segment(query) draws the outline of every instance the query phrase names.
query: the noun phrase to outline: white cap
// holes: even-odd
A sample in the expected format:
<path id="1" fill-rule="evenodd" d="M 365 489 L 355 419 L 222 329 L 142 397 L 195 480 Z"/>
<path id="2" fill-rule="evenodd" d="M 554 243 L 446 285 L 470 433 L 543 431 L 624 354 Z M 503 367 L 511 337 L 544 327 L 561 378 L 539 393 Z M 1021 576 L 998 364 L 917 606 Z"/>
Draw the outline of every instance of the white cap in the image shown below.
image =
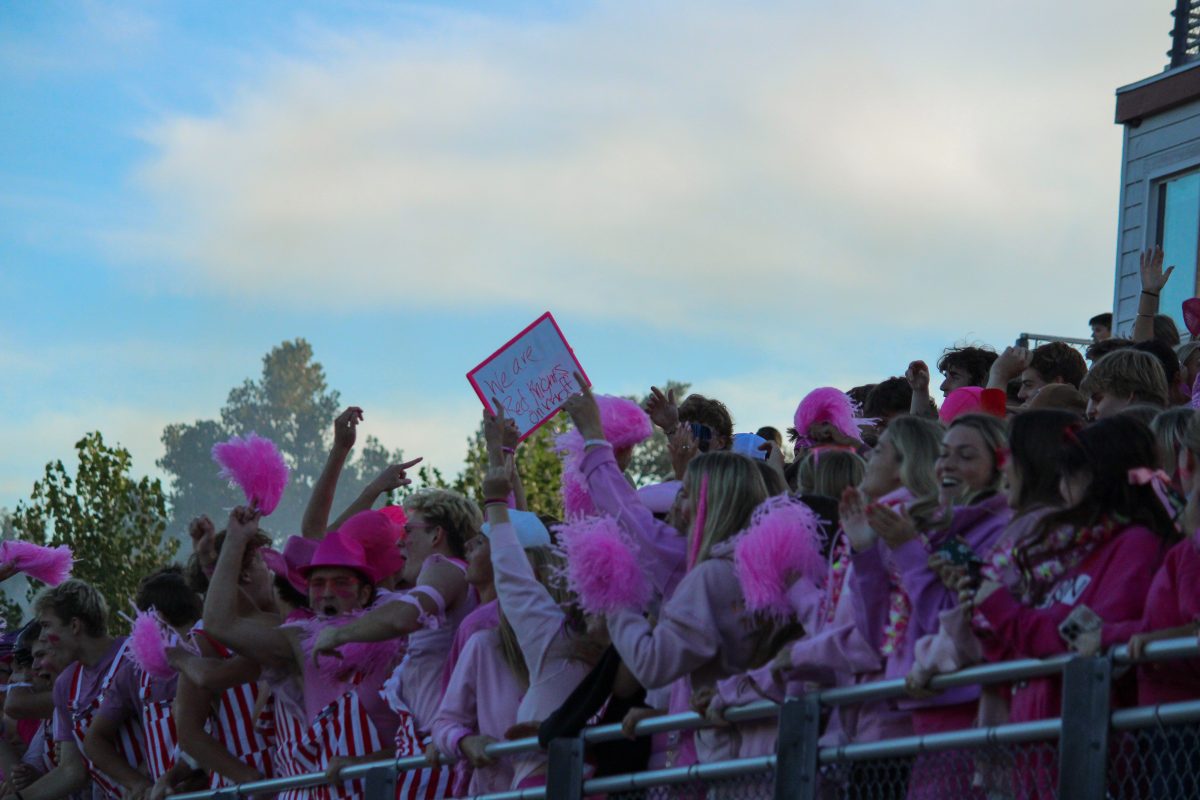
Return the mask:
<path id="1" fill-rule="evenodd" d="M 534 513 L 510 508 L 508 512 L 510 521 L 514 528 L 519 542 L 523 548 L 547 546 L 551 545 L 551 538 L 548 530 L 539 517 Z M 484 522 L 481 528 L 483 535 L 488 536 L 490 532 L 490 526 L 489 522 Z"/>
<path id="2" fill-rule="evenodd" d="M 732 451 L 754 459 L 763 460 L 767 459 L 767 452 L 758 448 L 768 441 L 764 438 L 753 433 L 738 433 L 733 436 L 732 447 Z"/>

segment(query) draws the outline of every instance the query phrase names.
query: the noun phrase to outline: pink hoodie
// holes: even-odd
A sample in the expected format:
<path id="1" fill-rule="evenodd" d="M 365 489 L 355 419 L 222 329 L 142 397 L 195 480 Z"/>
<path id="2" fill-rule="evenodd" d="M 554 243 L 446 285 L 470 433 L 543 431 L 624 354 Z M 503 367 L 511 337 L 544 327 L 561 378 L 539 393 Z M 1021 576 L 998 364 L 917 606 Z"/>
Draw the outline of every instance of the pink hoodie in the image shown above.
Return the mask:
<path id="1" fill-rule="evenodd" d="M 1194 535 L 1175 545 L 1169 552 L 1153 580 L 1147 596 L 1141 623 L 1142 633 L 1188 625 L 1200 620 L 1200 543 Z M 1200 660 L 1175 661 L 1149 663 L 1138 666 L 1138 701 L 1140 705 L 1153 705 L 1200 698 Z"/>

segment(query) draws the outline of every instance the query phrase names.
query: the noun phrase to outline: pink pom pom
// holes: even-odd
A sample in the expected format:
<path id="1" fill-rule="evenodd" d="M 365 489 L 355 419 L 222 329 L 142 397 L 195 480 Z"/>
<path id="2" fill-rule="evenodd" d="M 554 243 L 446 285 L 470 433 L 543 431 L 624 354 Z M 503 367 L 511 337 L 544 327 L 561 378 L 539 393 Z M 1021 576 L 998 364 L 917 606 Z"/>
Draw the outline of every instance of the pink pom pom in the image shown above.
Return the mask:
<path id="1" fill-rule="evenodd" d="M 57 586 L 69 577 L 73 564 L 73 555 L 69 546 L 61 545 L 54 547 L 47 547 L 24 541 L 12 540 L 0 543 L 0 563 L 9 564 L 29 576 L 50 586 Z"/>
<path id="2" fill-rule="evenodd" d="M 241 488 L 249 502 L 260 510 L 265 517 L 276 509 L 288 482 L 289 470 L 280 452 L 270 440 L 251 433 L 244 438 L 233 436 L 227 442 L 215 444 L 212 449 L 212 457 L 221 466 L 220 477 L 229 480 L 232 486 Z"/>
<path id="3" fill-rule="evenodd" d="M 633 551 L 616 521 L 609 516 L 595 516 L 557 527 L 559 541 L 566 556 L 567 564 L 565 572 L 568 586 L 578 597 L 580 607 L 589 614 L 603 614 L 625 609 L 642 610 L 650 600 L 650 588 Z"/>
<path id="4" fill-rule="evenodd" d="M 734 546 L 735 573 L 741 585 L 747 609 L 782 619 L 792 616 L 793 606 L 788 597 L 788 589 L 797 579 L 805 578 L 818 586 L 823 583 L 827 566 L 821 550 L 821 530 L 816 516 L 808 506 L 785 496 L 770 498 L 757 508 L 746 531 L 738 536 Z"/>
<path id="5" fill-rule="evenodd" d="M 582 474 L 575 467 L 564 464 L 560 487 L 565 520 L 573 520 L 595 514 L 596 510 Z"/>
<path id="6" fill-rule="evenodd" d="M 174 632 L 162 623 L 153 609 L 146 611 L 139 611 L 135 617 L 130 638 L 130 651 L 136 663 L 143 672 L 154 678 L 164 680 L 174 676 L 175 670 L 169 665 L 166 654 L 166 648 L 172 644 L 175 637 Z"/>
<path id="7" fill-rule="evenodd" d="M 812 425 L 821 422 L 829 423 L 844 435 L 861 442 L 861 436 L 857 411 L 853 402 L 844 392 L 832 387 L 822 387 L 812 391 L 802 399 L 795 413 L 794 425 L 799 437 L 798 443 L 804 446 L 810 446 L 812 441 L 807 434 Z"/>

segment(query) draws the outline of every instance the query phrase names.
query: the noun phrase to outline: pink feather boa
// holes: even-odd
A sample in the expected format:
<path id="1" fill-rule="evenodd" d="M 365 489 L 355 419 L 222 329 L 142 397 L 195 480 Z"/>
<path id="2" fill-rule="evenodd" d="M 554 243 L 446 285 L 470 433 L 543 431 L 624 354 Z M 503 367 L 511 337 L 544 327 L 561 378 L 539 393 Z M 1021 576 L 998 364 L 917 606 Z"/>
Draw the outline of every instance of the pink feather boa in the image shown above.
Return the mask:
<path id="1" fill-rule="evenodd" d="M 648 415 L 634 402 L 625 398 L 608 395 L 595 395 L 605 439 L 616 449 L 624 449 L 643 442 L 653 434 L 653 427 Z M 579 467 L 584 453 L 585 443 L 581 434 L 575 429 L 556 437 L 556 447 L 562 460 L 562 483 L 561 488 L 565 519 L 572 519 L 596 513 Z"/>
<path id="2" fill-rule="evenodd" d="M 69 546 L 61 545 L 54 547 L 41 546 L 30 542 L 15 540 L 0 542 L 0 563 L 9 564 L 29 576 L 50 586 L 57 586 L 69 577 L 73 564 L 73 554 Z"/>
<path id="3" fill-rule="evenodd" d="M 827 565 L 821 550 L 822 533 L 816 516 L 808 506 L 785 496 L 776 496 L 768 499 L 757 508 L 746 531 L 739 535 L 734 544 L 735 573 L 742 588 L 747 610 L 784 620 L 793 614 L 793 606 L 788 597 L 788 590 L 795 581 L 804 577 L 819 587 L 824 582 Z"/>
<path id="4" fill-rule="evenodd" d="M 152 608 L 146 611 L 138 611 L 133 624 L 130 639 L 130 651 L 135 662 L 142 671 L 154 678 L 162 680 L 168 679 L 175 674 L 175 670 L 169 665 L 166 654 L 167 647 L 172 646 L 177 638 L 176 634 L 160 620 L 156 612 Z"/>
<path id="5" fill-rule="evenodd" d="M 338 683 L 350 682 L 355 675 L 370 676 L 381 670 L 391 670 L 397 665 L 405 653 L 406 639 L 392 639 L 375 642 L 353 642 L 337 647 L 340 656 L 320 656 L 317 661 L 317 672 L 323 680 Z M 307 656 L 311 656 L 313 642 L 320 631 L 327 627 L 340 627 L 354 621 L 366 611 L 361 610 L 333 618 L 316 617 L 285 623 L 285 627 L 299 627 L 304 645 L 303 649 Z"/>
<path id="6" fill-rule="evenodd" d="M 241 488 L 249 502 L 260 510 L 265 517 L 276 509 L 288 482 L 289 470 L 279 450 L 271 440 L 250 433 L 244 439 L 235 435 L 226 442 L 213 445 L 212 458 L 221 466 L 220 477 L 229 480 L 232 486 Z"/>
<path id="7" fill-rule="evenodd" d="M 608 516 L 594 516 L 556 527 L 558 539 L 566 558 L 565 575 L 568 587 L 578 598 L 580 607 L 588 614 L 605 614 L 624 609 L 642 610 L 651 598 L 650 587 L 638 563 L 637 557 L 616 520 Z"/>
<path id="8" fill-rule="evenodd" d="M 860 422 L 855 405 L 848 395 L 838 389 L 830 387 L 823 387 L 812 390 L 801 401 L 794 415 L 794 427 L 799 437 L 798 444 L 811 447 L 812 441 L 807 434 L 812 425 L 821 422 L 829 423 L 844 435 L 861 442 Z"/>

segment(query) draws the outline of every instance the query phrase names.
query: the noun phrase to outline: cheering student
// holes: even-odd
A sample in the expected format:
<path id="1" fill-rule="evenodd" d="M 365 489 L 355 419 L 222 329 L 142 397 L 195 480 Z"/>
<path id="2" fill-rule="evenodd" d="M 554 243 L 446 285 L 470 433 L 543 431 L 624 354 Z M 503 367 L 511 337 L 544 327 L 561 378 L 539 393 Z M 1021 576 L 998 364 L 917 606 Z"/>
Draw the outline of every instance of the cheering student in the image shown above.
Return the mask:
<path id="1" fill-rule="evenodd" d="M 83 747 L 86 736 L 101 703 L 101 698 L 127 655 L 127 637 L 110 637 L 107 632 L 107 604 L 93 586 L 77 579 L 70 579 L 53 588 L 44 590 L 35 600 L 33 608 L 53 657 L 68 664 L 54 684 L 54 739 L 59 748 L 58 765 L 21 792 L 21 797 L 33 800 L 59 798 L 81 790 L 90 783 L 104 798 L 119 798 L 122 794 L 117 781 L 105 774 L 86 757 Z M 121 729 L 121 753 L 129 767 L 136 768 L 143 760 L 144 742 L 140 724 L 130 720 Z"/>

